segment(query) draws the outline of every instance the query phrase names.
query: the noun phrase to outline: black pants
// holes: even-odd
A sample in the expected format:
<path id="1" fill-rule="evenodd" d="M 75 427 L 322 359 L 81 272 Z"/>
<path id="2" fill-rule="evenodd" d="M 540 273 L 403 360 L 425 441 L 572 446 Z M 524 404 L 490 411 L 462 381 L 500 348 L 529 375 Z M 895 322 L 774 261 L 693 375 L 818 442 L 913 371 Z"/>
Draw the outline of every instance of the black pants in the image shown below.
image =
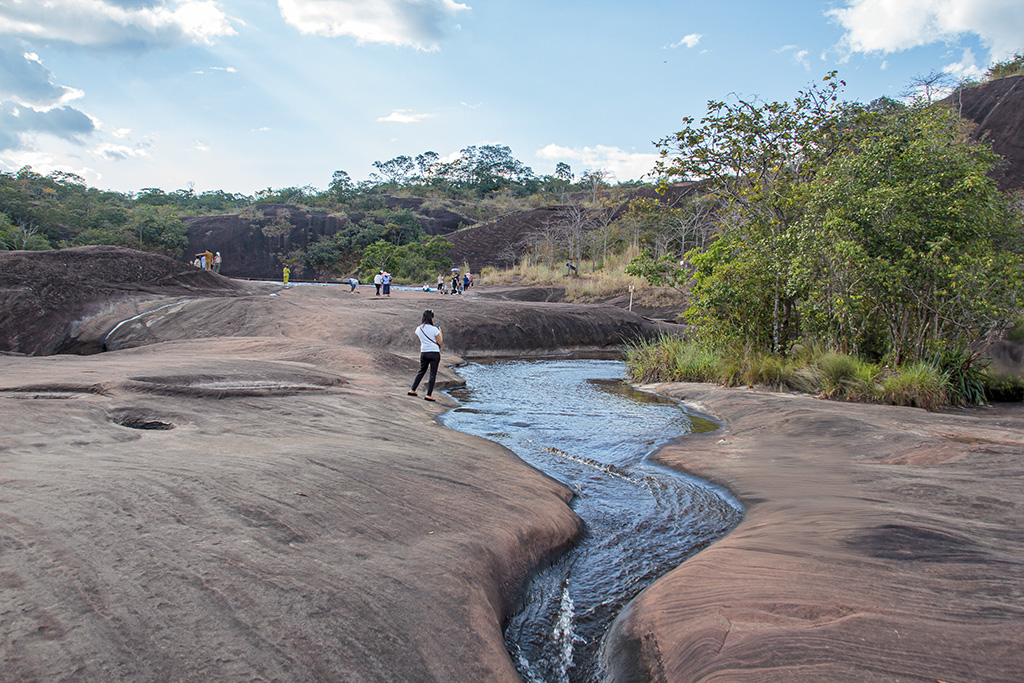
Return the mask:
<path id="1" fill-rule="evenodd" d="M 421 352 L 420 357 L 420 369 L 416 376 L 411 389 L 415 391 L 429 368 L 429 375 L 426 395 L 431 397 L 435 382 L 440 359 L 440 352 Z"/>

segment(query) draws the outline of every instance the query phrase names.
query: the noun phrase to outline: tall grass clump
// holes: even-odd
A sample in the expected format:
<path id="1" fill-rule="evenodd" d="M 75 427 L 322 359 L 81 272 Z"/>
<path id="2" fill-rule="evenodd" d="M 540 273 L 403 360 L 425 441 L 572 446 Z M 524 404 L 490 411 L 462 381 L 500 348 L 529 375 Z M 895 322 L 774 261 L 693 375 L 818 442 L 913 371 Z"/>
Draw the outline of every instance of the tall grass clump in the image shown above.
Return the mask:
<path id="1" fill-rule="evenodd" d="M 924 361 L 904 367 L 884 378 L 881 389 L 881 397 L 884 402 L 895 405 L 919 407 L 931 411 L 937 410 L 949 404 L 947 390 L 948 384 L 946 375 L 935 365 Z"/>
<path id="2" fill-rule="evenodd" d="M 630 378 L 637 382 L 674 381 L 687 381 L 702 382 L 717 381 L 718 354 L 700 347 L 691 341 L 675 336 L 663 335 L 656 339 L 634 342 L 627 347 L 626 367 Z"/>
<path id="3" fill-rule="evenodd" d="M 935 411 L 953 405 L 958 406 L 985 403 L 987 394 L 997 400 L 1020 400 L 1024 393 L 1024 378 L 992 372 L 974 356 L 948 354 L 935 362 L 919 362 L 897 368 L 888 368 L 847 354 L 816 348 L 798 347 L 788 356 L 754 352 L 748 349 L 735 348 L 724 351 L 711 350 L 683 337 L 663 335 L 657 339 L 633 343 L 627 347 L 627 371 L 631 379 L 638 382 L 675 381 L 712 382 L 727 386 L 757 386 L 779 391 L 791 390 L 817 394 L 820 398 L 915 407 Z"/>
<path id="4" fill-rule="evenodd" d="M 787 390 L 799 383 L 797 377 L 798 365 L 789 359 L 768 353 L 756 353 L 745 350 L 733 349 L 718 356 L 714 380 L 726 386 L 761 386 L 777 391 Z"/>
<path id="5" fill-rule="evenodd" d="M 986 385 L 988 380 L 987 361 L 982 360 L 976 355 L 966 352 L 947 352 L 938 359 L 938 365 L 945 374 L 947 385 L 947 397 L 950 404 L 958 406 L 983 405 L 987 403 L 986 392 Z"/>
<path id="6" fill-rule="evenodd" d="M 882 369 L 855 356 L 837 352 L 825 351 L 816 356 L 811 363 L 817 391 L 823 398 L 842 399 L 856 401 L 877 401 L 881 390 L 877 382 Z"/>

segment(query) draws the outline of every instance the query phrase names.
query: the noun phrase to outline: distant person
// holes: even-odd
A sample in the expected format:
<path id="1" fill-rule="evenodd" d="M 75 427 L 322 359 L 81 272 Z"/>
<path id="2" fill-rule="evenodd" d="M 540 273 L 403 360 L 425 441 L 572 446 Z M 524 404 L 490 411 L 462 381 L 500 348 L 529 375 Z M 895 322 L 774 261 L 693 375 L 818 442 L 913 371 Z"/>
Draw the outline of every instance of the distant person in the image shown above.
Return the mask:
<path id="1" fill-rule="evenodd" d="M 199 258 L 196 258 L 192 263 L 193 267 L 200 268 L 201 266 L 201 262 Z"/>
<path id="2" fill-rule="evenodd" d="M 451 294 L 454 295 L 459 293 L 459 277 L 458 272 L 454 272 L 452 276 L 451 281 Z"/>
<path id="3" fill-rule="evenodd" d="M 221 269 L 222 259 L 220 252 L 219 251 L 214 255 L 213 262 L 213 269 L 215 273 L 219 274 Z"/>
<path id="4" fill-rule="evenodd" d="M 418 396 L 417 389 L 429 368 L 429 374 L 426 394 L 424 398 L 428 401 L 435 401 L 432 395 L 440 359 L 440 351 L 442 343 L 442 336 L 441 329 L 434 325 L 433 311 L 429 309 L 423 312 L 421 325 L 415 329 L 416 336 L 420 342 L 420 367 L 412 385 L 411 390 L 406 393 L 411 396 Z"/>
<path id="5" fill-rule="evenodd" d="M 468 289 L 470 285 L 470 276 L 468 272 L 463 276 L 462 286 L 464 291 Z"/>
<path id="6" fill-rule="evenodd" d="M 354 292 L 358 294 L 357 288 L 360 284 L 359 280 L 355 277 L 351 277 L 348 279 L 348 283 L 350 286 L 350 293 Z"/>
<path id="7" fill-rule="evenodd" d="M 290 270 L 286 265 L 283 269 L 283 284 L 287 286 L 289 282 Z"/>
<path id="8" fill-rule="evenodd" d="M 381 270 L 374 276 L 375 296 L 379 296 L 381 293 L 383 275 L 383 271 Z"/>
<path id="9" fill-rule="evenodd" d="M 385 271 L 382 275 L 382 285 L 383 295 L 390 298 L 390 289 L 392 278 L 391 274 Z"/>
<path id="10" fill-rule="evenodd" d="M 474 275 L 470 272 L 468 272 L 467 275 L 469 282 L 469 287 L 472 287 L 474 283 Z"/>
<path id="11" fill-rule="evenodd" d="M 444 294 L 445 286 L 444 278 L 443 274 L 439 274 L 437 280 L 437 289 L 439 293 Z"/>
<path id="12" fill-rule="evenodd" d="M 424 283 L 422 289 L 422 291 L 427 292 L 431 291 L 428 283 Z"/>

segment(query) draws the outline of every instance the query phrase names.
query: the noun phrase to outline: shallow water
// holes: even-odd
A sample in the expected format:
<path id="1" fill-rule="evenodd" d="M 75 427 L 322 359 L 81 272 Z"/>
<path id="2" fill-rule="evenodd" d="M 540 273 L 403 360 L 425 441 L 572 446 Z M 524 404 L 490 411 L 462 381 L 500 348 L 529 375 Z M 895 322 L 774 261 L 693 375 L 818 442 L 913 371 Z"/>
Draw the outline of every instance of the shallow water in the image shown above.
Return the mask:
<path id="1" fill-rule="evenodd" d="M 676 437 L 717 428 L 717 424 L 688 412 L 675 401 L 633 390 L 622 382 L 625 367 L 621 361 L 561 359 L 472 363 L 457 369 L 468 385 L 449 391 L 462 405 L 440 418 L 447 427 L 484 437 L 505 445 L 527 462 L 569 486 L 576 494 L 571 506 L 585 522 L 585 533 L 577 545 L 534 579 L 526 590 L 523 606 L 506 628 L 506 646 L 526 681 L 592 681 L 602 679 L 597 655 L 604 633 L 623 606 L 657 578 L 737 525 L 742 514 L 739 504 L 726 490 L 647 461 L 646 456 Z"/>

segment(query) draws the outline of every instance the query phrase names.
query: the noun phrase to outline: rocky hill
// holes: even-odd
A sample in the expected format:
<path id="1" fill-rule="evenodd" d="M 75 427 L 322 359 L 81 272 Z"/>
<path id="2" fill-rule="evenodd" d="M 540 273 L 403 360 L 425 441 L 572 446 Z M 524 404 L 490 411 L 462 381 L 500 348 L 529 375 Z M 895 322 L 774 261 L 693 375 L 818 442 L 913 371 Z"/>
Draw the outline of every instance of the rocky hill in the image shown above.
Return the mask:
<path id="1" fill-rule="evenodd" d="M 1024 189 L 1024 76 L 1014 76 L 993 81 L 982 85 L 959 90 L 945 101 L 960 112 L 961 116 L 976 123 L 977 127 L 972 135 L 978 139 L 985 139 L 991 142 L 994 151 L 1001 155 L 1007 162 L 998 178 L 1000 188 L 1004 190 Z"/>
<path id="2" fill-rule="evenodd" d="M 208 250 L 221 253 L 223 260 L 222 273 L 230 277 L 251 278 L 279 278 L 283 264 L 280 258 L 305 247 L 320 238 L 331 236 L 366 217 L 365 212 L 331 213 L 323 211 L 310 211 L 290 204 L 260 204 L 239 214 L 202 216 L 189 219 L 186 227 L 188 239 L 186 257 Z M 472 221 L 444 208 L 424 208 L 425 200 L 420 198 L 389 198 L 384 201 L 388 208 L 409 210 L 415 213 L 426 235 L 436 235 L 449 233 Z M 313 278 L 314 273 L 296 269 L 295 277 Z"/>
<path id="3" fill-rule="evenodd" d="M 45 355 L 70 351 L 81 353 L 98 352 L 101 348 L 79 348 L 76 339 L 79 322 L 114 304 L 130 300 L 142 301 L 162 296 L 201 297 L 237 296 L 249 291 L 238 282 L 166 257 L 113 246 L 86 246 L 48 251 L 0 251 L 0 352 Z"/>

